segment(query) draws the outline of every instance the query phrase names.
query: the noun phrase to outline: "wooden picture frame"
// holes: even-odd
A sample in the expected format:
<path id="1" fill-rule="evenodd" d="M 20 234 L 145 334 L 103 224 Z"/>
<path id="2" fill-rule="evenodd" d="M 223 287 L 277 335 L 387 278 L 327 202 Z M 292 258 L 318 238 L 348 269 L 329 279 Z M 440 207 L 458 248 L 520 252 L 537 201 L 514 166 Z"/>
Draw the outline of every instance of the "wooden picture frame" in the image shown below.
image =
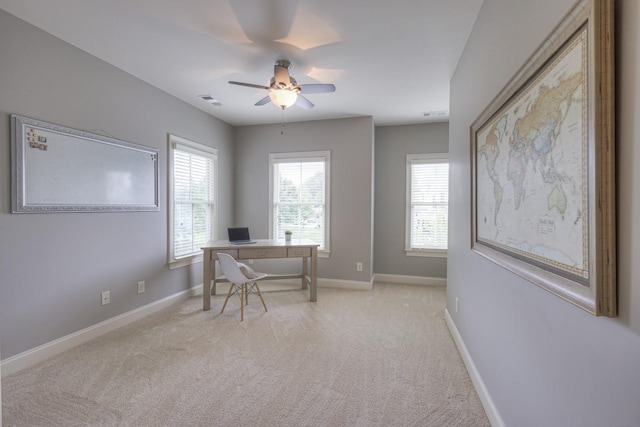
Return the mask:
<path id="1" fill-rule="evenodd" d="M 575 5 L 500 93 L 471 125 L 472 250 L 520 276 L 595 315 L 613 317 L 617 316 L 616 275 L 614 89 L 614 13 L 612 0 L 580 0 Z"/>

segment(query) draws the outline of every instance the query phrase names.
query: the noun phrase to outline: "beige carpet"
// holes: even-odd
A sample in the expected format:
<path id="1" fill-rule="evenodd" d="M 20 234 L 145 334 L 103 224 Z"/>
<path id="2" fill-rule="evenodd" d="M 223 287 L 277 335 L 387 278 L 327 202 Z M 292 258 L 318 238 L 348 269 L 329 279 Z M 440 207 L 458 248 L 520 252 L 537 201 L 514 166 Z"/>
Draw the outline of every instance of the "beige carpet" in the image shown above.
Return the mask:
<path id="1" fill-rule="evenodd" d="M 250 301 L 244 322 L 240 323 L 238 298 L 231 300 L 223 315 L 217 315 L 224 299 L 221 295 L 213 297 L 211 312 L 202 312 L 201 297 L 195 297 L 98 338 L 2 380 L 3 426 L 391 426 L 489 426 L 488 421 L 444 321 L 445 288 L 376 283 L 374 291 L 318 290 L 318 303 L 309 303 L 307 293 L 301 290 L 264 292 L 269 311 L 265 314 L 257 297 Z"/>

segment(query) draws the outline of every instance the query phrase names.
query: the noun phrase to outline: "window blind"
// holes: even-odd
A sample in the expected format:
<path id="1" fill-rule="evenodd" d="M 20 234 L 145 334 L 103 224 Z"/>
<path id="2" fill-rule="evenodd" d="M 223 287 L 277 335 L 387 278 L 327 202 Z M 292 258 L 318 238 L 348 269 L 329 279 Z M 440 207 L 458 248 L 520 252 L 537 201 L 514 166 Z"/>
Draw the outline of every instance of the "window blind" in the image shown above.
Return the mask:
<path id="1" fill-rule="evenodd" d="M 448 177 L 449 165 L 445 162 L 415 160 L 411 163 L 410 220 L 410 249 L 447 249 L 448 233 Z"/>
<path id="2" fill-rule="evenodd" d="M 292 231 L 297 238 L 310 239 L 320 244 L 319 249 L 324 249 L 325 245 L 326 210 L 325 195 L 326 178 L 325 173 L 325 162 L 322 158 L 302 161 L 289 159 L 285 161 L 274 161 L 273 166 L 273 232 L 275 237 L 281 238 L 286 230 Z"/>
<path id="3" fill-rule="evenodd" d="M 182 150 L 178 145 L 174 152 L 174 166 L 173 170 L 174 178 L 173 188 L 174 194 L 174 233 L 173 237 L 174 243 L 174 259 L 201 253 L 201 248 L 212 237 L 213 201 L 213 159 L 205 156 L 196 154 L 190 151 Z"/>

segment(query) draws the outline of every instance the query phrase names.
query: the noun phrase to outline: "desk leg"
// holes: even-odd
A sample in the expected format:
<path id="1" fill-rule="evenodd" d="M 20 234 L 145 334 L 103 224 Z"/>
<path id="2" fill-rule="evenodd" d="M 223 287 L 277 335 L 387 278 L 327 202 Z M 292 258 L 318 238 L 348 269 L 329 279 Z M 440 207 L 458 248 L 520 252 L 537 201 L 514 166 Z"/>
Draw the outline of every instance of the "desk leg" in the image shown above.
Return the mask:
<path id="1" fill-rule="evenodd" d="M 309 258 L 307 257 L 303 257 L 302 260 L 302 289 L 307 289 L 307 280 L 309 279 L 308 274 L 308 264 Z"/>
<path id="2" fill-rule="evenodd" d="M 311 266 L 310 271 L 311 275 L 310 294 L 310 302 L 317 302 L 317 247 L 313 245 L 311 256 Z"/>
<path id="3" fill-rule="evenodd" d="M 217 289 L 216 284 L 216 260 L 212 260 L 211 263 L 211 279 L 212 281 L 211 290 L 210 294 L 215 296 L 216 294 Z"/>
<path id="4" fill-rule="evenodd" d="M 203 273 L 203 311 L 209 311 L 211 307 L 211 299 L 210 295 L 211 291 L 211 267 L 212 263 L 211 256 L 211 251 L 204 250 L 203 258 L 203 264 L 204 268 Z"/>

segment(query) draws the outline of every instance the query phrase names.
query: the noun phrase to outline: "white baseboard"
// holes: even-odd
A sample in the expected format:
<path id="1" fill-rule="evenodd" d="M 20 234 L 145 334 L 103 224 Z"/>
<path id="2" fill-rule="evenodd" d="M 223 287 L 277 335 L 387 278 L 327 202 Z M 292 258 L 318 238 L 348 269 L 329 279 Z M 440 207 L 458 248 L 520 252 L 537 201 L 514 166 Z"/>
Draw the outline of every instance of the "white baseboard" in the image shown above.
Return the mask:
<path id="1" fill-rule="evenodd" d="M 99 336 L 126 325 L 192 296 L 201 292 L 202 284 L 175 294 L 102 322 L 91 326 L 58 339 L 13 356 L 2 361 L 0 365 L 0 372 L 3 378 L 69 349 L 89 341 Z"/>
<path id="2" fill-rule="evenodd" d="M 0 364 L 0 377 L 5 377 L 93 339 L 104 334 L 126 325 L 192 296 L 202 292 L 202 284 L 178 293 L 94 325 L 3 360 Z M 446 279 L 408 276 L 388 275 L 382 275 L 376 274 L 369 282 L 318 278 L 318 287 L 349 290 L 372 290 L 374 281 L 397 283 L 431 285 L 442 286 L 446 283 Z"/>
<path id="3" fill-rule="evenodd" d="M 202 284 L 178 293 L 94 325 L 3 360 L 0 364 L 0 377 L 5 377 L 28 367 L 32 366 L 53 356 L 98 337 L 99 336 L 114 330 L 197 294 L 201 295 L 202 289 Z M 333 279 L 322 279 L 318 278 L 318 287 L 353 290 L 372 290 L 374 281 L 366 282 L 352 281 Z"/>
<path id="4" fill-rule="evenodd" d="M 415 276 L 397 275 L 383 274 L 375 273 L 374 278 L 375 282 L 395 283 L 416 285 L 439 286 L 446 286 L 446 278 L 429 277 Z"/>
<path id="5" fill-rule="evenodd" d="M 445 320 L 456 344 L 469 374 L 483 406 L 492 427 L 504 427 L 505 425 L 476 367 L 452 318 L 447 309 L 445 309 Z"/>
<path id="6" fill-rule="evenodd" d="M 317 288 L 326 288 L 348 290 L 373 290 L 373 280 L 368 282 L 333 279 L 317 278 Z M 269 280 L 269 283 L 280 285 L 292 285 L 292 283 L 299 287 L 299 279 L 286 279 L 282 280 Z"/>
<path id="7" fill-rule="evenodd" d="M 317 278 L 317 284 L 318 288 L 327 288 L 349 290 L 373 290 L 373 277 L 369 282 L 334 279 Z"/>

